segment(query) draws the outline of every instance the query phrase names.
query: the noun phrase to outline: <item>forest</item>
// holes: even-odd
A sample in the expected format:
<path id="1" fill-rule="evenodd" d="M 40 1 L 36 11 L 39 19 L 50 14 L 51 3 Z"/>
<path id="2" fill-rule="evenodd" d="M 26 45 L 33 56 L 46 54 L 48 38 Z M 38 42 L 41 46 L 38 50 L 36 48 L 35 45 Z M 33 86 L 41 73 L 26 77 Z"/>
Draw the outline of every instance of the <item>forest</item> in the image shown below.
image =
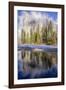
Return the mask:
<path id="1" fill-rule="evenodd" d="M 47 16 L 43 15 L 45 17 L 42 18 L 41 16 L 40 19 L 37 15 L 37 21 L 35 17 L 31 17 L 31 15 L 29 14 L 25 15 L 27 14 L 25 14 L 22 20 L 23 20 L 22 23 L 24 24 L 22 24 L 20 32 L 22 34 L 19 34 L 19 29 L 18 31 L 18 35 L 21 35 L 19 37 L 21 38 L 18 38 L 18 43 L 23 44 L 40 44 L 53 45 L 57 45 L 57 24 L 51 19 Z"/>

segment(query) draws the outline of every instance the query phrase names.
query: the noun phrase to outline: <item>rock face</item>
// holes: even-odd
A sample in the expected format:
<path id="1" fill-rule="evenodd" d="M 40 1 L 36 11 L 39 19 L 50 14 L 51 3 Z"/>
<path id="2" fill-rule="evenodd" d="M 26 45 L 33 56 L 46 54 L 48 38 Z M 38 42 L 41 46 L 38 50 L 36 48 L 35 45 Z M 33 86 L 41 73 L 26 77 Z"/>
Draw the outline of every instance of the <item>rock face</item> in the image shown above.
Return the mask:
<path id="1" fill-rule="evenodd" d="M 18 25 L 17 34 L 18 38 L 17 36 L 18 42 L 18 79 L 22 79 L 35 78 L 42 78 L 57 77 L 57 23 L 45 13 L 41 12 L 33 11 L 22 11 L 20 16 L 18 16 L 18 21 L 19 21 Z"/>
<path id="2" fill-rule="evenodd" d="M 19 42 L 19 39 L 22 44 L 26 43 L 37 44 L 42 44 L 40 43 L 47 44 L 52 44 L 56 45 L 57 43 L 57 26 L 56 22 L 51 19 L 53 18 L 50 18 L 47 14 L 43 13 L 43 14 L 40 12 L 33 12 L 23 11 L 23 12 L 22 16 L 18 17 L 19 21 L 19 23 L 18 27 L 19 25 L 18 30 L 19 28 L 18 33 L 18 40 Z"/>

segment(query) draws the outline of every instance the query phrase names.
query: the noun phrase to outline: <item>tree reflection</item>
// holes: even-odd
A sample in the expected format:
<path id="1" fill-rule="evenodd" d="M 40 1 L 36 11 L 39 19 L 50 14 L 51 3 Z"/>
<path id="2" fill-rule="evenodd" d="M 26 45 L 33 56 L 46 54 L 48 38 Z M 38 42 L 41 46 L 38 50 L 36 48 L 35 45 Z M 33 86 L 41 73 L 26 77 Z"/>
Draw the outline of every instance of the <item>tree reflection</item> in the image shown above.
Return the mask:
<path id="1" fill-rule="evenodd" d="M 31 50 L 33 51 L 27 50 L 21 50 L 21 59 L 23 62 L 23 67 L 27 67 L 25 68 L 30 67 L 32 69 L 36 68 L 40 68 L 47 69 L 51 68 L 52 65 L 57 64 L 57 55 L 58 54 L 49 52 L 39 51 L 35 51 Z M 19 58 L 19 57 L 18 56 L 18 58 Z"/>

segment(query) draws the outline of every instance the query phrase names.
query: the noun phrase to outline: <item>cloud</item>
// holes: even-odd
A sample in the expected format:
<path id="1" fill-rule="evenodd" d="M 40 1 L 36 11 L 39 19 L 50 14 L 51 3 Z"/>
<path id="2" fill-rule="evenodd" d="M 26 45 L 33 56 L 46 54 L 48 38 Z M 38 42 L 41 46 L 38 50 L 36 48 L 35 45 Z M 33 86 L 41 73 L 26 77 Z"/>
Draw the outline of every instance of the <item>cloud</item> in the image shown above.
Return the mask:
<path id="1" fill-rule="evenodd" d="M 19 17 L 18 15 L 18 29 L 21 30 L 22 29 L 24 25 L 35 24 L 41 23 L 41 25 L 42 23 L 45 27 L 50 20 L 54 25 L 57 23 L 57 22 L 53 20 L 53 18 L 48 16 L 48 14 L 39 12 L 35 11 L 37 12 L 33 11 L 32 12 L 30 11 L 31 12 L 27 11 L 22 11 L 22 13 Z"/>

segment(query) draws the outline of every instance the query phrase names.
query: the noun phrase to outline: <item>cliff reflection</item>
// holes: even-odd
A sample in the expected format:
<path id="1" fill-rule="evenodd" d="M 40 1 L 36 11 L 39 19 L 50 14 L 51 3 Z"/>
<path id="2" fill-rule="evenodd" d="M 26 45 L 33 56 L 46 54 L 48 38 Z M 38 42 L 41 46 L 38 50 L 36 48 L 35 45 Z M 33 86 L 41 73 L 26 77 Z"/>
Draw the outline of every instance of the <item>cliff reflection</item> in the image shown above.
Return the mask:
<path id="1" fill-rule="evenodd" d="M 37 77 L 42 78 L 42 74 L 44 73 L 45 75 L 44 71 L 45 72 L 51 69 L 52 67 L 57 65 L 57 53 L 53 52 L 55 53 L 50 52 L 46 52 L 36 49 L 31 51 L 29 50 L 22 50 L 18 51 L 18 75 L 19 73 L 18 79 L 19 79 L 24 78 L 22 79 L 29 78 L 33 78 Z M 56 74 L 57 77 L 57 70 L 55 74 Z M 21 74 L 21 78 L 20 77 Z M 36 76 L 37 75 L 39 76 Z"/>

